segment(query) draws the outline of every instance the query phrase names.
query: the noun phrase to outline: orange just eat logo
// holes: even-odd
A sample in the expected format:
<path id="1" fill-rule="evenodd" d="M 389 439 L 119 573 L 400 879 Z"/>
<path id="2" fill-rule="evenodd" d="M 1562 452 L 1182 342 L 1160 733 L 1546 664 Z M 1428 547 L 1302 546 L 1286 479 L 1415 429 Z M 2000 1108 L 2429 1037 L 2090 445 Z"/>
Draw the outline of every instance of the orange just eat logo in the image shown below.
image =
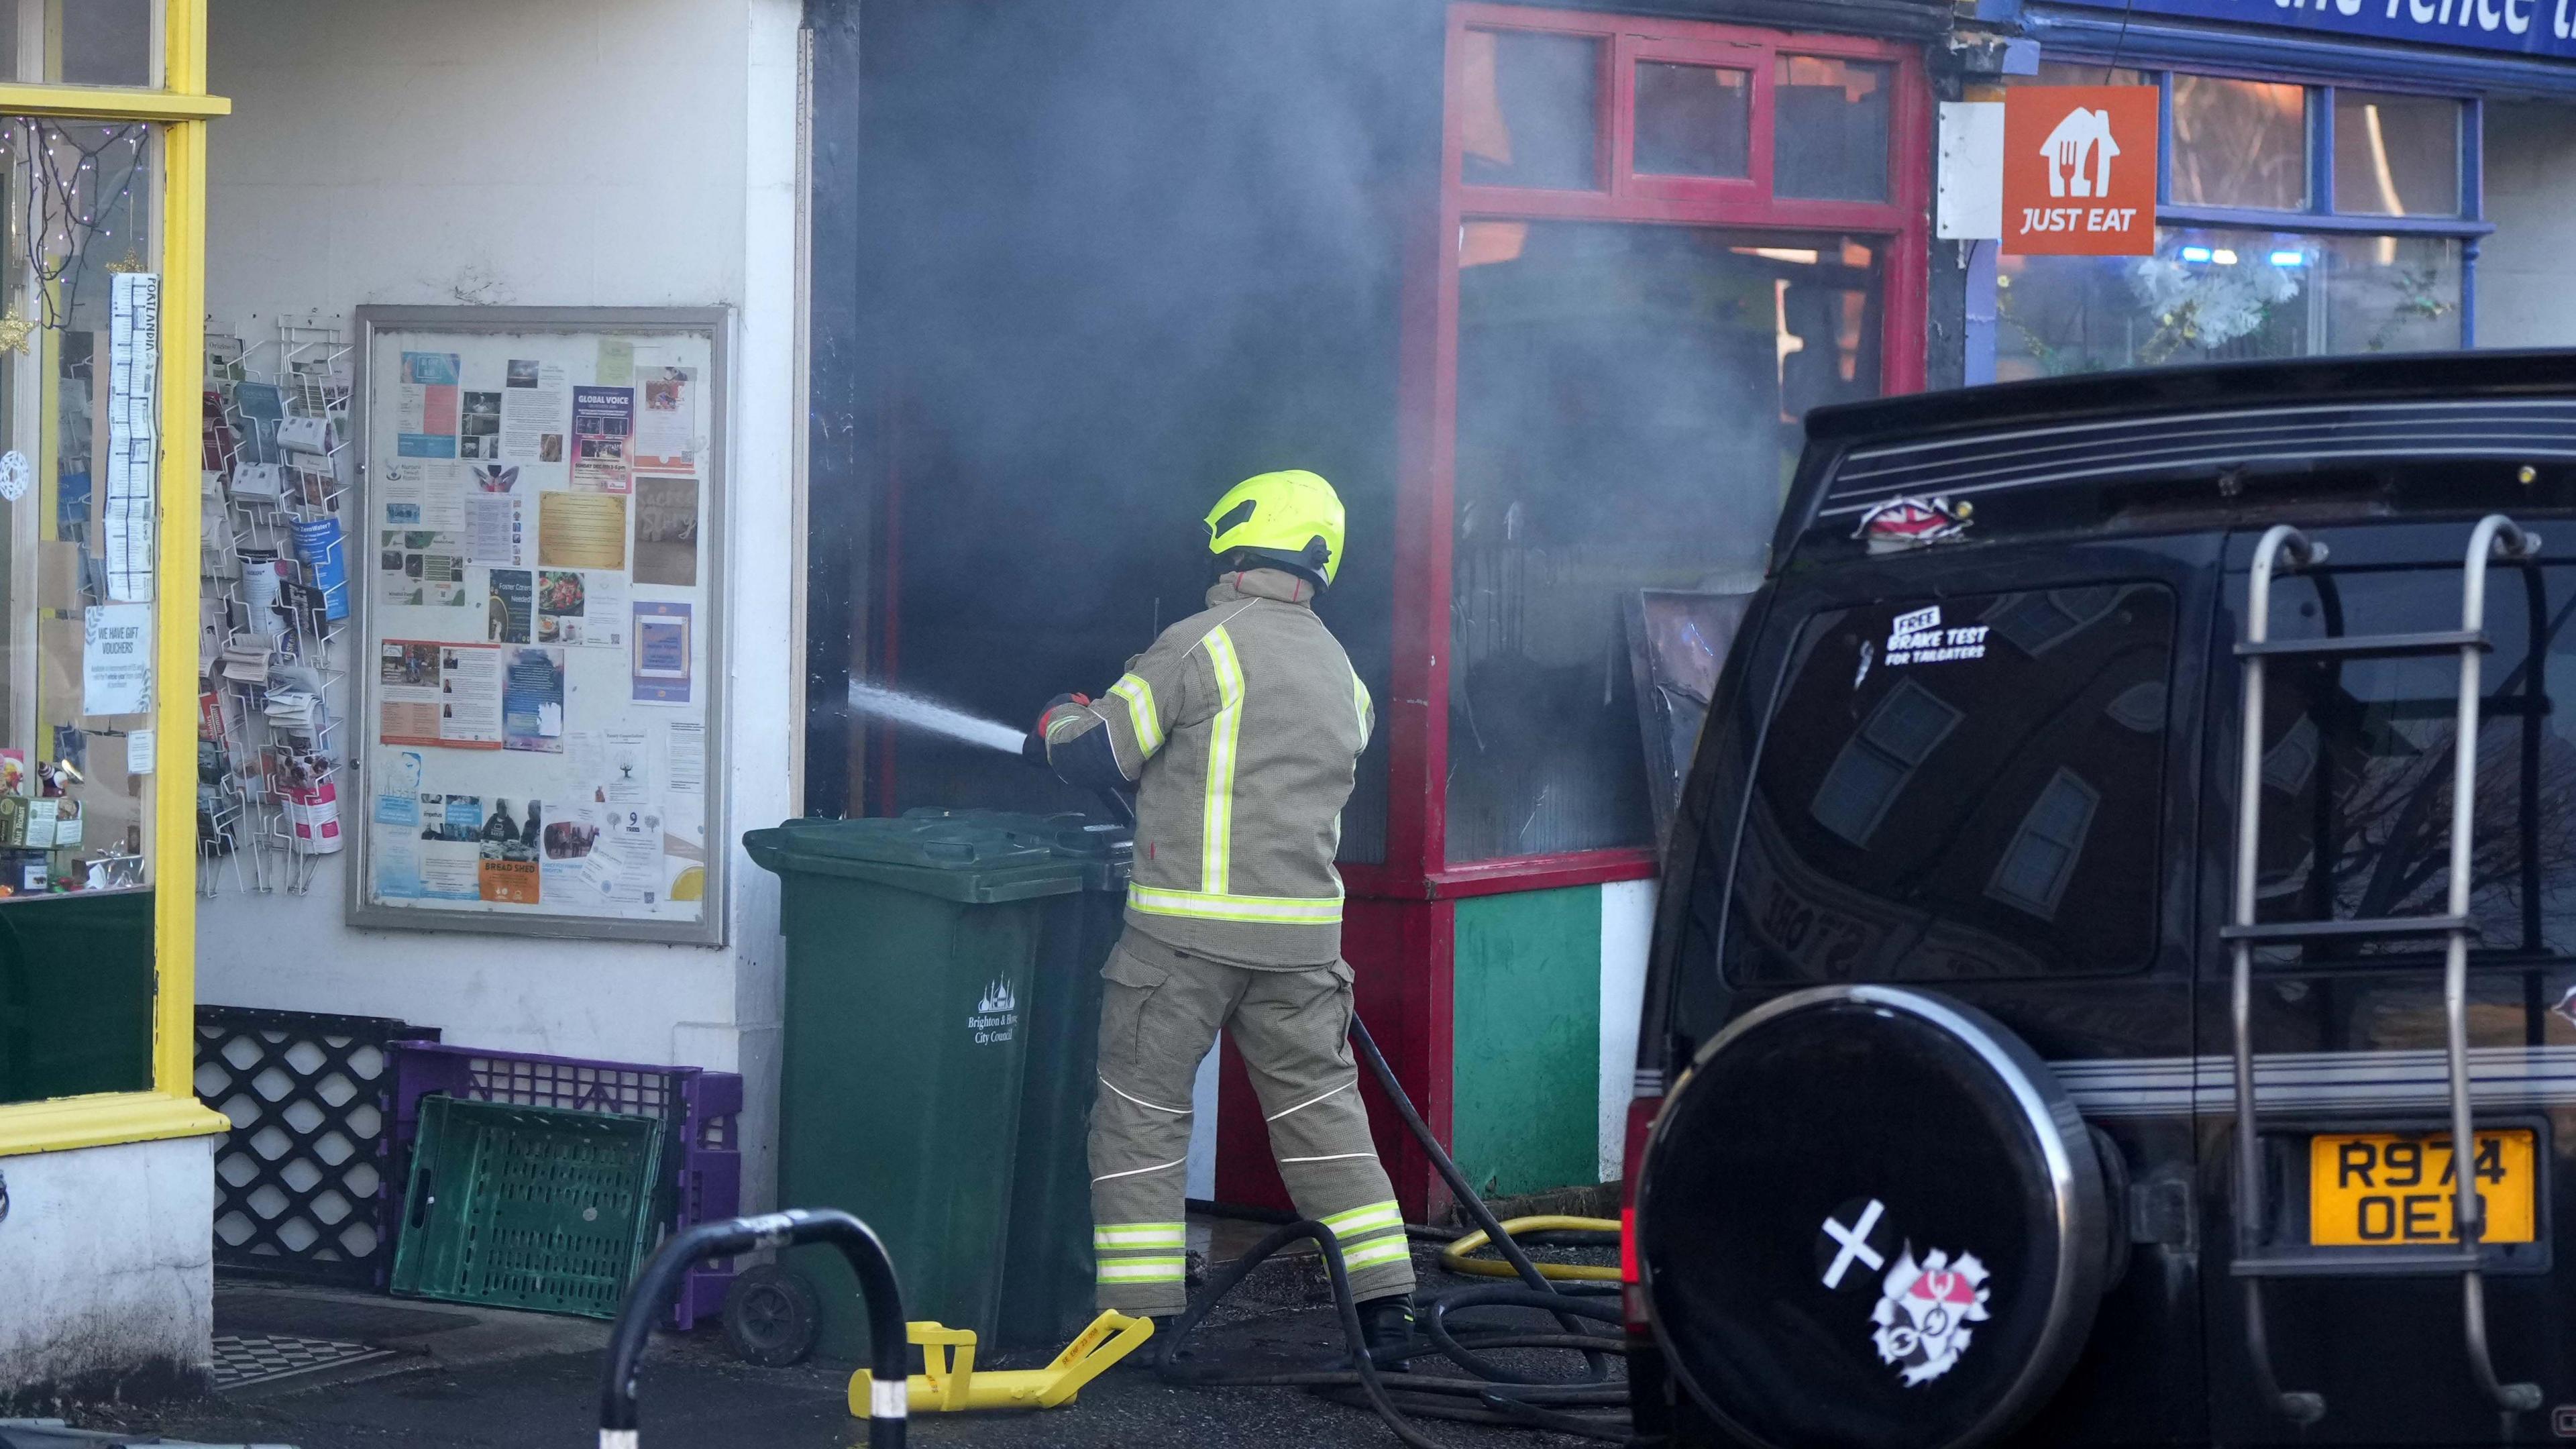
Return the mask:
<path id="1" fill-rule="evenodd" d="M 2161 134 L 2158 90 L 2151 86 L 2021 86 L 2007 91 L 2005 101 L 2002 252 L 2020 255 L 2151 255 L 2155 250 L 2157 180 Z"/>

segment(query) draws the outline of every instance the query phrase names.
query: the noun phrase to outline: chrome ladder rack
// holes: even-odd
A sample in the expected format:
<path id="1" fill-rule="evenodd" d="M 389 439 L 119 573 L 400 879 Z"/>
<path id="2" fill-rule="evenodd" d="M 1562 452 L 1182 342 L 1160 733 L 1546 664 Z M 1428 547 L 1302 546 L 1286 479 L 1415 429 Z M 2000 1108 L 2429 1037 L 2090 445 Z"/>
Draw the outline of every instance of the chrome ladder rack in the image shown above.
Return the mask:
<path id="1" fill-rule="evenodd" d="M 2475 796 L 2483 655 L 2490 646 L 2484 631 L 2485 587 L 2489 560 L 2535 558 L 2541 540 L 2499 513 L 2482 519 L 2473 531 L 2464 566 L 2462 623 L 2456 631 L 2275 641 L 2269 637 L 2270 596 L 2275 568 L 2303 569 L 2323 562 L 2327 551 L 2287 524 L 2269 528 L 2255 549 L 2248 589 L 2247 634 L 2235 650 L 2243 663 L 2243 705 L 2233 922 L 2220 933 L 2232 950 L 2231 1006 L 2238 1199 L 2232 1273 L 2242 1281 L 2248 1351 L 2262 1392 L 2276 1410 L 2303 1426 L 2322 1418 L 2326 1405 L 2318 1393 L 2281 1390 L 2271 1363 L 2263 1313 L 2263 1280 L 2286 1277 L 2351 1277 L 2458 1273 L 2463 1283 L 2464 1338 L 2477 1387 L 2505 1412 L 2538 1409 L 2542 1394 L 2535 1383 L 2501 1383 L 2491 1359 L 2483 1287 L 2482 1204 L 2475 1187 L 2475 1145 L 2466 1039 L 2466 986 Z M 2442 936 L 2446 938 L 2444 997 L 2457 1245 L 2395 1254 L 2362 1263 L 2263 1252 L 2260 1235 L 2266 1222 L 2252 1042 L 2251 957 L 2257 944 Z M 2266 664 L 2272 658 L 2375 658 L 2436 656 L 2456 653 L 2459 671 L 2446 914 L 2436 916 L 2256 923 Z"/>

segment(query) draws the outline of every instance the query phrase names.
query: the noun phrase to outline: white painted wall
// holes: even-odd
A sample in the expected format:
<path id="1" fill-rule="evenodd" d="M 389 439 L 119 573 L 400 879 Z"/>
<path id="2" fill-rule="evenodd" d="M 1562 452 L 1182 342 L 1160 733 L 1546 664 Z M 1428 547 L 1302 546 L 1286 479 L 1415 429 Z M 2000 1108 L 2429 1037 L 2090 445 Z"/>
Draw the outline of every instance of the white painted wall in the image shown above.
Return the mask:
<path id="1" fill-rule="evenodd" d="M 1598 1108 L 1599 1181 L 1615 1182 L 1622 1176 L 1627 1114 L 1633 1092 L 1640 1018 L 1659 884 L 1652 880 L 1611 882 L 1603 886 L 1600 972 Z"/>
<path id="2" fill-rule="evenodd" d="M 443 0 L 437 4 L 350 3 L 346 0 L 223 0 L 212 17 L 211 84 L 236 110 L 216 126 L 210 161 L 209 309 L 219 323 L 250 340 L 273 336 L 280 318 L 345 317 L 358 304 L 733 306 L 738 309 L 729 527 L 729 837 L 792 814 L 789 737 L 797 662 L 789 541 L 799 526 L 793 493 L 798 107 L 797 0 Z M 347 929 L 338 862 L 328 863 L 308 896 L 223 894 L 201 905 L 199 1000 L 224 1004 L 391 1016 L 443 1029 L 449 1042 L 741 1071 L 748 1079 L 746 1205 L 765 1205 L 772 1172 L 781 984 L 775 881 L 734 849 L 728 947 L 713 949 Z M 344 812 L 366 791 L 343 780 Z"/>
<path id="3" fill-rule="evenodd" d="M 0 1235 L 0 1395 L 139 1374 L 204 1373 L 210 1361 L 213 1208 L 212 1137 L 0 1157 L 8 1207 Z"/>
<path id="4" fill-rule="evenodd" d="M 2481 347 L 2576 347 L 2576 290 L 2567 286 L 2569 246 L 2576 241 L 2576 105 L 2497 102 L 2486 107 L 2486 207 L 2498 231 L 2484 242 L 2478 266 L 2478 342 Z"/>

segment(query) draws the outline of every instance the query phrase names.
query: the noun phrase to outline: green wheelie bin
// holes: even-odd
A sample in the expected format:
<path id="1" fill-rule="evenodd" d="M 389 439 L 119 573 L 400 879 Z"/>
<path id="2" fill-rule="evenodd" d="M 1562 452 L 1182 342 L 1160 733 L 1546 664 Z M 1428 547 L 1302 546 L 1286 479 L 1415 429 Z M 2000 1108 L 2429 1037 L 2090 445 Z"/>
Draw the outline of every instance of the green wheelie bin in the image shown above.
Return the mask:
<path id="1" fill-rule="evenodd" d="M 1095 1316 L 1087 1132 L 1096 1086 L 1098 1025 L 1105 960 L 1123 929 L 1123 908 L 1133 855 L 1130 827 L 1081 814 L 1047 816 L 934 807 L 914 810 L 907 817 L 983 825 L 1080 868 L 1081 890 L 1048 899 L 1028 1006 L 1019 1149 L 1004 1258 L 999 1345 L 1011 1348 L 1059 1348 Z"/>
<path id="2" fill-rule="evenodd" d="M 910 1316 L 974 1331 L 989 1344 L 1001 1328 L 1003 1275 L 1038 954 L 1053 905 L 1084 890 L 1083 866 L 988 823 L 956 819 L 799 820 L 745 835 L 746 852 L 782 880 L 781 924 L 787 947 L 779 1170 L 781 1204 L 849 1210 L 876 1230 L 892 1254 Z M 817 1290 L 820 1351 L 841 1360 L 865 1356 L 865 1327 L 854 1276 L 830 1251 L 799 1250 L 787 1263 Z"/>

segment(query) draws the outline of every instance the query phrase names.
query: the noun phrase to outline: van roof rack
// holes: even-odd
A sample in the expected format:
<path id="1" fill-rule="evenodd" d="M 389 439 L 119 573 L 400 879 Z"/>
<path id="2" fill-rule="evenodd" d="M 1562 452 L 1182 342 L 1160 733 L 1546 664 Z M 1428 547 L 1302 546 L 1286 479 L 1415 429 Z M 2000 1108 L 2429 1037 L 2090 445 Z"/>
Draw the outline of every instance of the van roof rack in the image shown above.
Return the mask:
<path id="1" fill-rule="evenodd" d="M 1775 571 L 1803 544 L 1855 537 L 1872 513 L 1909 501 L 2008 505 L 2033 521 L 2104 515 L 2114 503 L 2162 494 L 2180 502 L 2203 491 L 2178 485 L 2215 478 L 2230 498 L 2246 478 L 2347 478 L 2428 461 L 2492 463 L 2501 472 L 2576 461 L 2576 351 L 2496 351 L 2239 363 L 2083 375 L 1819 408 L 1806 418 L 1808 444 L 1772 547 Z"/>

